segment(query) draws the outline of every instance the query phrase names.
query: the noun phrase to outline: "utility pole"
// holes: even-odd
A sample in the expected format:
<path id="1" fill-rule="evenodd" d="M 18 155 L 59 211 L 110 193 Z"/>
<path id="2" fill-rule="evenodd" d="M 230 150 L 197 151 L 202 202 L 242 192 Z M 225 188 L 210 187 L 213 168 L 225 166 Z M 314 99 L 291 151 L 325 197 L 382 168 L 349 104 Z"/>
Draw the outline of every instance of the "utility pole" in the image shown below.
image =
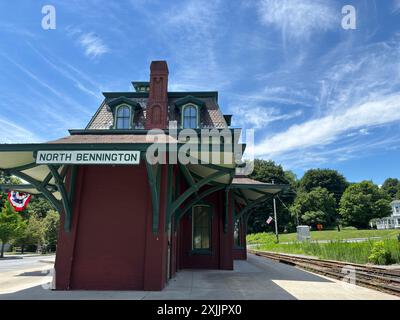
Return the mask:
<path id="1" fill-rule="evenodd" d="M 276 205 L 276 200 L 274 196 L 273 200 L 274 214 L 275 230 L 276 235 L 277 243 L 279 243 L 278 226 L 277 218 Z"/>
<path id="2" fill-rule="evenodd" d="M 274 217 L 275 227 L 275 231 L 277 242 L 278 243 L 279 243 L 278 226 L 277 218 L 276 205 L 276 198 L 274 195 L 273 200 Z M 272 179 L 272 184 L 274 184 L 274 179 Z"/>

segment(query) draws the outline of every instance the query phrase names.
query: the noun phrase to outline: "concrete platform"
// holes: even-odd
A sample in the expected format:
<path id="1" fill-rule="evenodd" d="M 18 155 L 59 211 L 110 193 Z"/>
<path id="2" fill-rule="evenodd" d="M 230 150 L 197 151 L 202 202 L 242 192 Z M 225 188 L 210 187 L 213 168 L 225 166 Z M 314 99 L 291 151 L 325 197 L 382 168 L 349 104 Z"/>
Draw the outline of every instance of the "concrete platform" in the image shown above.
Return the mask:
<path id="1" fill-rule="evenodd" d="M 251 300 L 273 300 L 282 299 L 286 300 L 303 299 L 331 299 L 352 300 L 369 299 L 373 300 L 388 299 L 400 299 L 394 296 L 320 276 L 283 264 L 267 259 L 249 254 L 247 261 L 235 261 L 235 271 L 207 270 L 181 270 L 175 278 L 171 280 L 166 288 L 160 292 L 128 291 L 54 291 L 43 289 L 40 285 L 6 294 L 0 294 L 0 299 L 115 299 L 155 299 L 159 300 L 170 299 L 186 300 L 190 299 L 223 300 L 234 300 L 238 299 Z M 43 282 L 43 278 L 36 280 Z"/>

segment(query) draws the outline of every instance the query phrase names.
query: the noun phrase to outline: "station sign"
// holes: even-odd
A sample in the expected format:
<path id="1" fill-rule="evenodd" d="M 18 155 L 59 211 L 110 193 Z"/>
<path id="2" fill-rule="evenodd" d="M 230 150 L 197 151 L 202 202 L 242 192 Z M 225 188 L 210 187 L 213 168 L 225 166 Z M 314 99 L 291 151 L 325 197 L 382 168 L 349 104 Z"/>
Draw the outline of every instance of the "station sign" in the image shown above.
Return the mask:
<path id="1" fill-rule="evenodd" d="M 76 151 L 57 151 L 51 150 L 53 151 L 38 151 L 36 157 L 36 163 L 39 164 L 106 164 L 115 165 L 119 164 L 124 165 L 139 164 L 140 158 L 140 151 L 124 151 L 126 150 L 118 151 L 114 150 L 106 151 L 86 151 L 82 150 Z"/>

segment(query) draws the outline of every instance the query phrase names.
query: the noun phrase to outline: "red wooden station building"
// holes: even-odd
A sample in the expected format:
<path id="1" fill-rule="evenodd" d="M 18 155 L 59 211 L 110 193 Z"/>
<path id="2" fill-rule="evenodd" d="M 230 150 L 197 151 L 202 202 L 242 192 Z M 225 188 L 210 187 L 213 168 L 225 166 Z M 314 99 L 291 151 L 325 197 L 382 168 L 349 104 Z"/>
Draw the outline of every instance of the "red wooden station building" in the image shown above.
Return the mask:
<path id="1" fill-rule="evenodd" d="M 234 151 L 246 148 L 233 137 L 212 150 L 207 148 L 209 161 L 183 163 L 177 154 L 182 151 L 188 139 L 178 134 L 189 128 L 199 137 L 202 129 L 213 129 L 217 133 L 238 131 L 230 127 L 231 115 L 223 115 L 218 104 L 218 92 L 168 92 L 168 69 L 166 61 L 152 61 L 150 68 L 150 82 L 132 82 L 135 92 L 103 92 L 104 99 L 85 129 L 69 130 L 69 135 L 56 141 L 33 144 L 0 144 L 0 170 L 20 178 L 25 182 L 20 185 L 1 185 L 3 189 L 27 192 L 45 197 L 61 215 L 61 222 L 55 262 L 56 290 L 162 290 L 167 283 L 179 270 L 187 268 L 203 268 L 233 270 L 233 259 L 246 259 L 246 222 L 252 208 L 261 202 L 269 200 L 284 189 L 283 185 L 261 183 L 238 174 L 239 161 L 213 161 L 216 154 L 235 160 L 239 155 Z M 156 150 L 151 158 L 147 156 L 153 146 L 167 146 Z M 203 149 L 194 156 L 188 156 L 203 159 Z M 148 161 L 157 157 L 165 162 Z"/>

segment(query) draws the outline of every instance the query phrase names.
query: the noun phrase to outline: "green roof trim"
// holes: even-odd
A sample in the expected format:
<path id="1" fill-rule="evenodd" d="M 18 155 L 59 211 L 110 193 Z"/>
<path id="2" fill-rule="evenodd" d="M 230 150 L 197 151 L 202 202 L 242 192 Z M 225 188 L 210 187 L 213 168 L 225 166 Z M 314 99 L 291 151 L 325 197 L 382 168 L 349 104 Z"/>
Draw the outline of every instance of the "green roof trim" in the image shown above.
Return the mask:
<path id="1" fill-rule="evenodd" d="M 146 81 L 133 81 L 131 82 L 136 92 L 148 92 L 150 87 L 150 82 Z"/>
<path id="2" fill-rule="evenodd" d="M 218 100 L 218 91 L 201 91 L 197 92 L 168 92 L 168 97 L 171 98 L 182 98 L 188 96 L 193 96 L 197 98 L 215 98 L 217 102 Z M 128 98 L 148 98 L 149 94 L 148 92 L 102 92 L 103 96 L 108 99 L 117 98 L 124 96 Z"/>
<path id="3" fill-rule="evenodd" d="M 184 97 L 175 101 L 175 105 L 178 107 L 181 107 L 187 104 L 191 104 L 189 103 L 196 105 L 200 107 L 205 107 L 205 102 L 191 95 L 188 95 Z"/>
<path id="4" fill-rule="evenodd" d="M 138 102 L 130 100 L 130 99 L 124 96 L 121 96 L 121 97 L 108 101 L 107 104 L 112 110 L 114 114 L 114 108 L 122 104 L 126 104 L 133 107 L 137 108 L 141 108 L 140 104 Z"/>

